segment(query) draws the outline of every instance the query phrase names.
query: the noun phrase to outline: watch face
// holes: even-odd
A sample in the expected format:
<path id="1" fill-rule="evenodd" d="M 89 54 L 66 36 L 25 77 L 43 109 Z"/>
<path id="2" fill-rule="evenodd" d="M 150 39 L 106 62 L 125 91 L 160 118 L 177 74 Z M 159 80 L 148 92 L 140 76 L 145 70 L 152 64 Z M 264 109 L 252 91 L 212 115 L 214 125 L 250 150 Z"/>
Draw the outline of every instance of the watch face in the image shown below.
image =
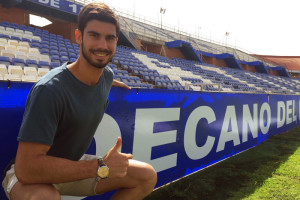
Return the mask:
<path id="1" fill-rule="evenodd" d="M 99 168 L 97 173 L 100 178 L 107 178 L 109 174 L 109 168 L 105 166 L 103 166 Z"/>

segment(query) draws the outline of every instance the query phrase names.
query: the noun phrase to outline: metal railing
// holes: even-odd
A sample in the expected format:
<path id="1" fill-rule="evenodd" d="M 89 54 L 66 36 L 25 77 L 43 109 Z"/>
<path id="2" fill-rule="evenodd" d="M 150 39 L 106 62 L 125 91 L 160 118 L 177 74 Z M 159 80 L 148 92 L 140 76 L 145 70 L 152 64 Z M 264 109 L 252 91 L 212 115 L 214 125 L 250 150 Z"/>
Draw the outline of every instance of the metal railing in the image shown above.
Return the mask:
<path id="1" fill-rule="evenodd" d="M 151 19 L 148 17 L 143 16 L 116 6 L 108 4 L 103 0 L 67 0 L 67 1 L 83 5 L 93 2 L 104 2 L 115 11 L 117 15 L 123 17 L 149 25 L 153 26 L 162 30 L 166 33 L 171 34 L 175 36 L 180 39 L 188 41 L 196 40 L 195 43 L 198 42 L 200 43 L 203 42 L 210 44 L 214 47 L 209 50 L 209 53 L 215 53 L 213 54 L 222 53 L 231 53 L 237 51 L 242 52 L 243 56 L 238 56 L 239 58 L 249 62 L 254 61 L 260 61 L 267 65 L 275 66 L 274 64 L 258 58 L 250 55 L 254 53 L 239 47 L 224 43 L 217 39 L 211 37 L 207 37 L 203 35 L 195 34 L 190 31 L 180 28 L 179 26 L 171 25 L 164 23 L 162 24 L 156 20 Z M 150 31 L 141 31 L 135 30 L 135 33 L 144 35 L 150 37 L 154 39 L 169 41 L 165 36 L 160 37 L 160 34 L 157 32 L 151 35 Z M 200 48 L 199 45 L 196 47 Z M 133 29 L 132 27 L 129 29 Z"/>

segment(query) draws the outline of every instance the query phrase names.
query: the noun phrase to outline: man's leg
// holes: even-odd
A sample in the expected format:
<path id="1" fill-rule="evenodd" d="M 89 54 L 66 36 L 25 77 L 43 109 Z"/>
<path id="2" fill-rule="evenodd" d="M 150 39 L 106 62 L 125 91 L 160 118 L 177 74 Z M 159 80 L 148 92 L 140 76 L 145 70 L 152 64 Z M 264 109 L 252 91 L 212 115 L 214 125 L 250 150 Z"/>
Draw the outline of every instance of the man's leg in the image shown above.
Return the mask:
<path id="1" fill-rule="evenodd" d="M 17 182 L 13 187 L 10 193 L 10 200 L 61 200 L 60 195 L 53 185 L 49 184 L 23 184 L 19 182 Z"/>
<path id="2" fill-rule="evenodd" d="M 117 199 L 128 200 L 126 199 L 133 200 L 131 199 L 137 200 L 142 199 L 152 192 L 156 184 L 157 176 L 155 171 L 152 166 L 146 163 L 141 162 L 133 160 L 129 160 L 129 165 L 126 177 L 120 178 L 109 178 L 100 180 L 96 187 L 96 194 L 100 194 L 117 189 L 119 189 L 112 197 L 113 200 Z"/>

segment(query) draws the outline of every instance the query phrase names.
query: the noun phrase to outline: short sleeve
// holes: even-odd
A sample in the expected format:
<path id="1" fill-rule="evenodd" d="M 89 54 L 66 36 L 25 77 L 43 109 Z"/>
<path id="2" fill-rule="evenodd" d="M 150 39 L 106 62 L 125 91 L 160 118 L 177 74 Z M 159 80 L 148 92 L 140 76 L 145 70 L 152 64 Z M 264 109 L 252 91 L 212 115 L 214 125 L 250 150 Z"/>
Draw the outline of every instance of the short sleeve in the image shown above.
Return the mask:
<path id="1" fill-rule="evenodd" d="M 52 145 L 58 125 L 59 121 L 60 111 L 59 101 L 56 97 L 56 95 L 53 91 L 42 85 L 33 88 L 28 97 L 22 123 L 21 126 L 18 137 L 18 141 L 27 142 L 32 142 L 45 144 Z"/>

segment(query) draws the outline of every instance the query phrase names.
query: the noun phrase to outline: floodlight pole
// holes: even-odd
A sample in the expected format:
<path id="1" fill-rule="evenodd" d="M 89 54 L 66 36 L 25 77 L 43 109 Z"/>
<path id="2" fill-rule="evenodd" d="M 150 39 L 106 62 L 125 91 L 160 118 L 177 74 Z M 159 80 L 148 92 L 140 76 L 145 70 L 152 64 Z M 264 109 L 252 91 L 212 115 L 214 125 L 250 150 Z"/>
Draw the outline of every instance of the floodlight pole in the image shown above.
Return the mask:
<path id="1" fill-rule="evenodd" d="M 227 37 L 228 37 L 230 33 L 228 32 L 225 33 L 226 39 L 225 47 L 226 46 L 227 48 Z"/>
<path id="2" fill-rule="evenodd" d="M 162 15 L 165 14 L 166 10 L 166 9 L 161 7 L 160 9 L 161 17 L 161 30 L 162 28 Z"/>

